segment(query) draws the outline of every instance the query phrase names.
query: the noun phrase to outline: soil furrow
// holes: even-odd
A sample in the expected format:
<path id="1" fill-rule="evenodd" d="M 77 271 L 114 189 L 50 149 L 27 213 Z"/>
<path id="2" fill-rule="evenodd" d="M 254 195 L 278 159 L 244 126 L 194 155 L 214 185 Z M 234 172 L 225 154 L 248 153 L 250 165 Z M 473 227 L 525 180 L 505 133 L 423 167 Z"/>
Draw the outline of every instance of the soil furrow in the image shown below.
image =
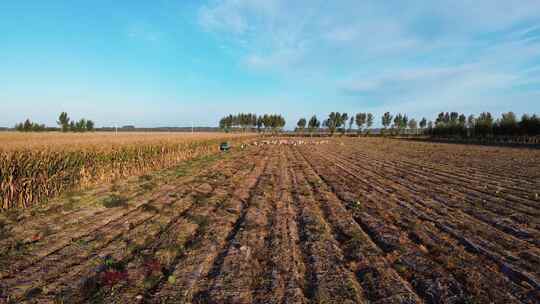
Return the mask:
<path id="1" fill-rule="evenodd" d="M 328 174 L 334 170 L 327 166 L 323 168 L 317 165 L 326 162 L 321 158 L 310 154 L 309 161 L 318 172 L 322 179 L 329 183 L 334 192 L 343 200 L 349 203 L 351 211 L 358 207 L 359 211 L 353 213 L 357 221 L 379 246 L 385 251 L 390 253 L 395 251 L 399 254 L 393 265 L 395 269 L 403 275 L 410 273 L 419 275 L 407 276 L 409 280 L 419 294 L 428 299 L 445 298 L 452 299 L 450 295 L 445 293 L 450 292 L 459 297 L 466 297 L 463 293 L 463 286 L 457 282 L 455 278 L 448 277 L 445 270 L 434 264 L 421 247 L 415 248 L 408 235 L 403 233 L 393 224 L 399 220 L 390 220 L 389 216 L 399 216 L 395 213 L 387 211 L 394 210 L 403 214 L 392 204 L 385 209 L 379 209 L 394 201 L 391 195 L 385 192 L 382 188 L 378 188 L 371 179 L 366 184 L 366 188 L 359 192 L 358 183 L 351 183 L 352 189 L 338 181 L 340 174 L 334 173 L 332 179 Z M 379 193 L 387 198 L 385 203 L 377 199 Z M 365 203 L 373 204 L 372 207 L 364 206 Z M 428 289 L 436 286 L 439 289 Z M 348 169 L 341 168 L 344 172 Z M 484 285 L 489 286 L 488 281 Z M 407 242 L 409 246 L 404 246 Z M 513 297 L 505 297 L 510 299 Z"/>
<path id="2" fill-rule="evenodd" d="M 443 181 L 438 182 L 431 179 L 424 175 L 420 175 L 420 179 L 415 178 L 419 175 L 395 167 L 395 171 L 387 166 L 375 169 L 365 165 L 356 165 L 361 162 L 350 162 L 353 160 L 347 159 L 347 162 L 343 164 L 362 172 L 370 172 L 367 174 L 377 174 L 378 177 L 383 178 L 390 176 L 402 177 L 392 180 L 397 184 L 408 189 L 412 193 L 416 195 L 425 195 L 430 193 L 429 199 L 439 204 L 443 204 L 446 209 L 450 210 L 454 209 L 459 212 L 463 212 L 477 220 L 492 226 L 502 232 L 537 245 L 540 234 L 534 227 L 529 228 L 516 226 L 510 218 L 503 216 L 494 215 L 490 210 L 485 208 L 487 201 L 483 199 L 483 206 L 477 208 L 482 208 L 480 213 L 470 206 L 475 205 L 475 201 L 469 198 L 461 192 L 457 192 L 447 187 Z M 328 153 L 337 159 L 341 158 L 337 154 Z M 433 189 L 439 190 L 434 193 L 429 192 Z M 531 217 L 529 221 L 536 222 Z"/>
<path id="3" fill-rule="evenodd" d="M 537 249 L 531 244 L 529 244 L 507 233 L 497 229 L 491 229 L 489 225 L 478 220 L 466 214 L 461 213 L 457 213 L 453 210 L 442 205 L 430 197 L 425 195 L 425 191 L 420 193 L 423 197 L 409 191 L 403 188 L 400 184 L 385 178 L 385 175 L 377 173 L 374 169 L 369 171 L 362 170 L 362 174 L 371 174 L 371 180 L 377 180 L 388 189 L 393 189 L 392 191 L 395 195 L 404 196 L 404 201 L 411 201 L 416 203 L 416 207 L 423 207 L 426 212 L 435 218 L 444 217 L 444 222 L 448 223 L 450 226 L 461 227 L 460 232 L 465 233 L 472 229 L 470 237 L 477 240 L 492 250 L 498 253 L 509 261 L 513 261 L 515 259 L 506 252 L 502 252 L 500 248 L 512 248 L 514 252 L 530 252 L 533 254 L 538 254 Z M 535 271 L 535 266 L 528 264 L 524 264 L 518 261 L 525 270 L 531 271 Z M 347 163 L 343 163 L 343 169 L 345 167 L 354 169 L 354 165 Z M 336 162 L 341 162 L 337 157 L 332 160 Z M 350 173 L 356 177 L 358 173 Z"/>
<path id="4" fill-rule="evenodd" d="M 147 293 L 148 301 L 154 303 L 183 303 L 193 301 L 193 296 L 204 290 L 205 278 L 211 270 L 220 252 L 227 248 L 229 239 L 235 228 L 239 226 L 239 220 L 246 211 L 249 202 L 258 184 L 262 182 L 263 172 L 267 171 L 268 160 L 266 155 L 255 159 L 255 167 L 252 173 L 235 188 L 229 200 L 207 219 L 208 226 L 202 231 L 198 231 L 194 238 L 187 243 L 183 256 L 169 273 L 175 281 L 163 282 Z"/>
<path id="5" fill-rule="evenodd" d="M 56 213 L 50 213 L 43 215 L 45 219 L 39 220 L 34 223 L 18 223 L 12 233 L 19 239 L 32 240 L 37 236 L 39 241 L 27 241 L 32 247 L 31 254 L 17 261 L 21 263 L 30 263 L 34 260 L 38 260 L 40 256 L 47 255 L 53 247 L 60 248 L 72 239 L 86 236 L 96 230 L 104 227 L 134 212 L 140 211 L 145 202 L 158 199 L 172 189 L 169 180 L 161 181 L 160 186 L 153 184 L 153 180 L 147 181 L 151 176 L 146 176 L 137 178 L 138 182 L 145 181 L 140 185 L 130 185 L 123 187 L 115 185 L 108 187 L 108 191 L 103 191 L 98 197 L 91 195 L 96 190 L 89 190 L 90 194 L 86 193 L 81 197 L 77 199 L 68 198 L 68 203 L 55 209 Z M 106 208 L 102 203 L 111 198 L 111 193 L 126 203 L 125 208 Z M 77 212 L 65 214 L 63 210 L 67 208 L 81 208 Z M 82 201 L 83 199 L 92 200 L 91 204 Z M 41 238 L 46 238 L 47 243 L 40 242 Z M 179 177 L 174 176 L 172 180 L 178 180 Z M 189 178 L 179 178 L 184 182 Z M 135 196 L 128 193 L 136 191 Z M 56 212 L 61 214 L 57 218 Z"/>
<path id="6" fill-rule="evenodd" d="M 363 157 L 375 162 L 385 161 L 387 165 L 406 167 L 410 170 L 416 170 L 420 173 L 429 172 L 432 178 L 441 178 L 448 182 L 460 186 L 465 186 L 468 190 L 482 193 L 488 196 L 493 196 L 493 192 L 498 192 L 499 194 L 506 192 L 509 200 L 514 200 L 520 204 L 522 203 L 532 208 L 538 207 L 540 202 L 530 198 L 534 193 L 526 189 L 534 189 L 540 186 L 540 182 L 534 182 L 534 179 L 528 178 L 524 178 L 516 181 L 516 188 L 506 182 L 502 183 L 498 182 L 500 176 L 491 175 L 478 177 L 477 174 L 468 174 L 456 168 L 449 169 L 447 165 L 439 163 L 432 163 L 428 161 L 413 162 L 402 157 L 385 154 L 379 154 L 377 157 L 367 150 L 363 151 L 354 150 L 354 157 Z M 472 187 L 476 185 L 484 185 L 484 187 Z M 529 188 L 521 188 L 525 185 L 529 185 Z M 488 188 L 491 192 L 486 192 Z M 515 194 L 517 190 L 520 194 Z M 514 189 L 514 192 L 508 191 Z M 347 148 L 346 151 L 351 151 Z"/>
<path id="7" fill-rule="evenodd" d="M 125 233 L 135 229 L 142 225 L 148 230 L 149 236 L 151 231 L 162 231 L 163 227 L 167 225 L 174 211 L 181 212 L 191 206 L 182 201 L 178 206 L 174 203 L 180 201 L 177 197 L 177 190 L 187 188 L 191 189 L 197 187 L 189 184 L 180 184 L 175 190 L 159 194 L 160 200 L 153 200 L 138 207 L 139 213 L 130 212 L 129 216 L 113 221 L 114 225 L 105 225 L 106 230 L 101 229 L 68 244 L 52 254 L 47 256 L 31 267 L 19 272 L 12 283 L 17 282 L 18 290 L 24 291 L 26 283 L 20 282 L 20 277 L 27 281 L 32 283 L 33 289 L 45 289 L 49 283 L 53 283 L 55 279 L 61 277 L 61 282 L 70 277 L 60 273 L 65 269 L 82 268 L 86 267 L 92 269 L 96 267 L 84 266 L 99 262 L 99 257 L 105 257 L 104 252 L 113 252 L 125 247 L 127 249 L 134 244 L 134 239 L 126 238 Z M 35 277 L 42 281 L 41 285 L 35 286 Z M 153 219 L 155 223 L 149 226 L 144 223 Z M 12 291 L 9 296 L 16 296 L 18 292 Z M 124 255 L 130 254 L 131 250 L 125 250 Z M 4 280 L 2 284 L 14 285 Z M 158 229 L 149 229 L 155 225 Z M 200 181 L 194 185 L 201 185 Z M 159 214 L 157 220 L 155 214 Z M 143 237 L 147 239 L 148 235 Z M 80 276 L 81 272 L 76 274 Z M 52 290 L 56 288 L 47 288 Z"/>
<path id="8" fill-rule="evenodd" d="M 345 258 L 339 244 L 333 237 L 331 228 L 325 220 L 321 211 L 317 205 L 308 185 L 298 176 L 296 164 L 292 163 L 290 168 L 294 201 L 297 206 L 300 231 L 301 245 L 305 254 L 305 261 L 308 274 L 308 281 L 305 285 L 305 293 L 311 301 L 321 303 L 366 303 L 364 296 L 362 288 L 357 280 L 356 276 L 345 264 Z M 291 162 L 290 158 L 287 162 Z"/>
<path id="9" fill-rule="evenodd" d="M 296 218 L 297 211 L 293 205 L 291 189 L 291 179 L 289 173 L 288 166 L 283 151 L 280 151 L 279 168 L 279 172 L 276 192 L 277 198 L 269 202 L 272 206 L 271 214 L 268 225 L 269 235 L 266 240 L 266 249 L 265 253 L 267 257 L 264 265 L 265 271 L 259 294 L 255 296 L 253 303 L 308 303 L 303 291 L 303 284 L 305 281 L 305 267 L 302 257 L 302 252 L 299 245 L 300 241 Z"/>
<path id="10" fill-rule="evenodd" d="M 139 255 L 135 257 L 131 256 L 124 261 L 128 272 L 133 277 L 123 284 L 115 287 L 113 292 L 98 294 L 106 303 L 124 303 L 132 301 L 138 297 L 147 300 L 151 298 L 153 292 L 162 284 L 173 281 L 175 277 L 171 274 L 176 266 L 184 257 L 186 253 L 198 237 L 207 233 L 211 217 L 229 200 L 236 184 L 242 181 L 254 170 L 254 166 L 242 159 L 238 161 L 229 161 L 226 167 L 220 167 L 203 181 L 212 187 L 201 187 L 198 191 L 193 193 L 195 200 L 191 208 L 186 210 L 175 218 L 164 232 L 159 234 L 156 241 L 141 250 Z"/>
<path id="11" fill-rule="evenodd" d="M 273 155 L 268 166 L 268 173 L 264 174 L 253 193 L 245 210 L 227 238 L 227 246 L 217 257 L 207 277 L 206 288 L 196 295 L 195 302 L 210 303 L 252 303 L 254 298 L 262 287 L 264 257 L 267 253 L 265 246 L 265 240 L 268 236 L 268 217 L 271 211 L 270 202 L 275 199 L 275 192 L 276 178 L 275 174 L 277 163 Z"/>
<path id="12" fill-rule="evenodd" d="M 361 152 L 367 153 L 371 153 L 374 158 L 387 156 L 396 159 L 404 159 L 412 161 L 416 163 L 427 161 L 433 164 L 439 164 L 448 167 L 450 173 L 454 170 L 461 170 L 466 176 L 479 171 L 484 174 L 490 174 L 490 176 L 486 176 L 486 180 L 492 181 L 502 178 L 509 181 L 515 181 L 519 186 L 522 180 L 527 184 L 533 187 L 540 187 L 540 180 L 534 181 L 533 176 L 538 177 L 535 167 L 540 165 L 535 158 L 535 153 L 529 153 L 535 150 L 506 148 L 473 146 L 465 144 L 460 145 L 429 143 L 413 143 L 408 141 L 389 139 L 376 140 L 377 149 L 365 149 Z M 368 142 L 372 140 L 360 140 L 356 143 L 369 148 Z M 493 162 L 485 162 L 486 159 L 497 160 Z M 515 170 L 517 168 L 522 170 Z"/>
<path id="13" fill-rule="evenodd" d="M 371 179 L 365 181 L 357 174 L 352 175 L 357 182 L 349 184 L 352 186 L 345 186 L 349 181 L 343 180 L 346 184 L 337 181 L 335 177 L 331 179 L 328 174 L 320 176 L 328 181 L 338 195 L 344 200 L 350 203 L 354 208 L 358 208 L 363 211 L 359 214 L 358 221 L 365 228 L 367 232 L 374 233 L 373 238 L 385 250 L 390 251 L 401 248 L 403 246 L 400 242 L 402 235 L 395 228 L 384 232 L 384 225 L 378 224 L 376 219 L 379 218 L 390 220 L 389 215 L 397 219 L 390 221 L 387 227 L 392 227 L 392 223 L 399 222 L 399 218 L 415 209 L 403 200 L 396 200 L 393 194 L 387 193 L 385 189 L 381 188 Z M 380 194 L 387 198 L 382 206 L 390 204 L 388 210 L 396 210 L 391 213 L 379 210 L 381 207 L 380 200 L 377 198 Z M 432 217 L 422 213 L 412 213 L 413 217 L 417 217 L 423 221 L 427 220 L 434 223 L 438 223 Z M 324 162 L 321 158 L 311 155 L 309 159 L 312 164 L 317 164 L 313 161 L 317 160 L 317 163 Z M 404 210 L 399 210 L 402 208 L 397 208 L 392 202 L 396 203 L 398 207 L 402 205 L 409 206 Z M 358 186 L 365 184 L 364 192 L 358 192 Z M 364 206 L 365 202 L 372 202 L 375 208 Z M 369 216 L 366 212 L 373 214 L 376 217 L 370 217 L 371 220 L 367 220 Z M 331 171 L 330 167 L 325 167 L 322 172 Z M 517 294 L 513 290 L 514 288 L 510 286 L 510 293 Z M 345 173 L 349 170 L 343 167 L 341 168 Z M 345 192 L 339 188 L 348 189 L 349 192 Z M 339 173 L 333 176 L 340 177 Z M 527 291 L 520 290 L 523 294 Z M 459 256 L 452 257 L 459 259 Z M 399 264 L 398 269 L 403 265 Z M 358 180 L 362 182 L 358 185 Z M 489 286 L 487 282 L 484 285 Z M 361 195 L 359 199 L 357 195 Z M 355 193 L 355 195 L 350 194 Z"/>
<path id="14" fill-rule="evenodd" d="M 8 267 L 11 268 L 6 271 L 2 278 L 3 279 L 11 274 L 14 274 L 24 270 L 37 264 L 42 260 L 50 256 L 55 254 L 71 244 L 73 242 L 87 237 L 99 234 L 102 231 L 114 230 L 115 227 L 126 221 L 129 221 L 130 218 L 139 214 L 142 210 L 140 207 L 148 203 L 149 202 L 144 200 L 131 203 L 135 207 L 127 211 L 123 211 L 122 208 L 114 208 L 118 210 L 112 210 L 113 215 L 111 218 L 107 217 L 96 223 L 94 223 L 88 228 L 84 226 L 83 231 L 73 232 L 71 234 L 61 235 L 60 237 L 56 236 L 44 243 L 45 240 L 39 240 L 37 247 L 32 249 L 28 255 L 21 259 L 18 259 Z"/>
<path id="15" fill-rule="evenodd" d="M 389 161 L 371 160 L 377 162 L 382 162 L 386 165 L 390 165 L 398 169 L 407 170 L 405 173 L 413 172 L 421 176 L 429 174 L 430 178 L 440 180 L 438 181 L 448 185 L 452 185 L 461 189 L 465 190 L 475 196 L 494 200 L 499 203 L 512 202 L 515 204 L 507 204 L 507 207 L 511 208 L 517 211 L 526 213 L 532 215 L 539 215 L 534 213 L 539 204 L 535 201 L 530 199 L 533 193 L 529 191 L 520 196 L 510 192 L 511 188 L 500 186 L 493 186 L 489 185 L 489 180 L 483 179 L 474 179 L 469 176 L 464 176 L 457 179 L 453 174 L 439 171 L 435 168 L 431 168 L 430 165 L 424 162 L 420 165 L 421 171 L 419 165 L 405 161 Z M 476 186 L 481 184 L 484 184 L 484 188 Z M 355 154 L 356 157 L 362 154 Z"/>
<path id="16" fill-rule="evenodd" d="M 86 236 L 94 231 L 103 227 L 134 212 L 138 212 L 145 202 L 158 199 L 162 197 L 161 193 L 168 195 L 169 190 L 174 190 L 173 182 L 179 184 L 190 181 L 194 177 L 177 174 L 193 163 L 203 162 L 205 158 L 193 160 L 179 165 L 175 168 L 155 174 L 141 176 L 128 181 L 97 189 L 91 189 L 78 195 L 67 197 L 68 202 L 58 203 L 48 211 L 37 208 L 38 217 L 34 223 L 35 216 L 26 217 L 18 222 L 12 231 L 12 238 L 7 238 L 0 243 L 4 246 L 6 242 L 13 242 L 13 238 L 22 239 L 32 246 L 30 255 L 25 255 L 16 262 L 21 263 L 29 263 L 50 252 L 53 247 L 60 248 L 67 242 L 74 238 Z M 118 192 L 120 198 L 127 203 L 125 208 L 109 208 L 102 206 L 102 202 Z M 47 243 L 33 240 L 36 236 L 40 237 L 46 237 Z M 80 210 L 72 212 L 63 211 L 70 208 L 79 208 Z M 213 165 L 202 170 L 200 174 L 212 169 Z M 0 269 L 0 279 L 2 274 Z"/>
<path id="17" fill-rule="evenodd" d="M 443 223 L 452 227 L 457 227 L 461 235 L 469 229 L 474 227 L 474 231 L 468 236 L 470 240 L 474 240 L 479 245 L 487 247 L 487 252 L 493 251 L 499 254 L 494 253 L 489 256 L 504 257 L 508 264 L 520 263 L 516 267 L 521 268 L 525 271 L 536 271 L 533 265 L 535 264 L 525 263 L 527 261 L 519 261 L 515 262 L 515 259 L 505 251 L 501 251 L 500 247 L 507 248 L 513 248 L 518 252 L 529 252 L 533 254 L 538 254 L 536 248 L 502 231 L 499 233 L 485 224 L 474 219 L 467 215 L 455 213 L 450 208 L 444 208 L 444 212 L 439 212 L 443 207 L 434 200 L 429 197 L 421 197 L 402 188 L 394 182 L 386 179 L 384 174 L 378 174 L 379 178 L 372 176 L 371 180 L 376 179 L 384 185 L 386 189 L 394 189 L 397 196 L 405 195 L 405 201 L 411 201 L 416 202 L 416 207 L 425 206 L 424 211 L 431 215 L 433 218 L 438 220 L 439 224 Z M 354 166 L 349 163 L 342 165 L 349 168 Z M 527 280 L 532 284 L 536 285 L 536 280 Z M 415 192 L 421 195 L 426 192 Z M 523 275 L 528 278 L 528 274 L 524 273 Z M 472 223 L 467 225 L 468 220 Z M 370 170 L 371 173 L 377 170 Z M 335 158 L 334 161 L 339 161 Z M 356 176 L 355 173 L 350 173 Z"/>
<path id="18" fill-rule="evenodd" d="M 119 286 L 115 286 L 114 293 L 98 294 L 98 298 L 102 298 L 109 303 L 124 303 L 135 300 L 137 296 L 144 295 L 163 281 L 171 279 L 169 273 L 182 257 L 187 246 L 197 233 L 204 233 L 210 213 L 215 212 L 217 206 L 230 198 L 229 194 L 232 189 L 234 181 L 242 179 L 250 172 L 251 168 L 240 173 L 238 165 L 235 170 L 218 178 L 214 175 L 210 182 L 213 188 L 211 192 L 199 193 L 195 198 L 190 208 L 181 213 L 160 233 L 152 244 L 141 250 L 137 256 L 129 256 L 122 262 L 127 265 L 126 270 L 130 275 L 130 280 Z"/>
<path id="19" fill-rule="evenodd" d="M 539 152 L 533 150 L 424 143 L 371 137 L 280 138 L 270 135 L 264 139 L 232 148 L 229 152 L 184 163 L 177 167 L 59 197 L 45 206 L 0 214 L 0 303 L 142 303 L 238 303 L 242 304 L 333 303 L 421 304 L 426 303 L 540 303 L 540 243 Z"/>
<path id="20" fill-rule="evenodd" d="M 472 185 L 485 184 L 487 180 L 478 180 L 470 179 L 460 180 L 455 178 L 449 174 L 430 169 L 429 164 L 425 163 L 415 164 L 404 161 L 394 161 L 382 160 L 385 158 L 375 159 L 370 157 L 363 153 L 356 152 L 347 158 L 357 164 L 367 164 L 371 165 L 376 164 L 380 165 L 380 169 L 393 168 L 400 173 L 389 175 L 394 177 L 404 176 L 406 177 L 415 176 L 424 181 L 435 183 L 440 187 L 450 188 L 450 186 L 459 189 L 461 193 L 467 194 L 473 198 L 477 198 L 482 201 L 492 204 L 496 206 L 503 204 L 507 207 L 521 213 L 524 213 L 534 218 L 539 214 L 535 203 L 527 198 L 533 194 L 529 191 L 525 198 L 511 196 L 504 187 L 498 187 L 492 188 L 492 192 L 488 192 L 484 189 L 470 186 Z M 514 202 L 514 204 L 508 204 L 508 202 Z M 348 155 L 346 153 L 339 155 Z M 523 201 L 527 203 L 522 205 Z M 331 153 L 336 154 L 333 150 Z"/>
<path id="21" fill-rule="evenodd" d="M 384 252 L 378 248 L 370 238 L 355 221 L 348 210 L 344 207 L 343 203 L 313 169 L 306 159 L 298 150 L 294 149 L 297 158 L 303 159 L 301 167 L 298 171 L 305 173 L 305 182 L 310 184 L 312 190 L 316 195 L 320 207 L 328 220 L 334 228 L 335 238 L 340 242 L 343 252 L 347 252 L 346 261 L 351 269 L 358 277 L 368 300 L 374 303 L 388 303 L 394 301 L 401 303 L 422 303 L 421 299 L 414 292 L 410 284 L 399 276 L 384 257 Z"/>

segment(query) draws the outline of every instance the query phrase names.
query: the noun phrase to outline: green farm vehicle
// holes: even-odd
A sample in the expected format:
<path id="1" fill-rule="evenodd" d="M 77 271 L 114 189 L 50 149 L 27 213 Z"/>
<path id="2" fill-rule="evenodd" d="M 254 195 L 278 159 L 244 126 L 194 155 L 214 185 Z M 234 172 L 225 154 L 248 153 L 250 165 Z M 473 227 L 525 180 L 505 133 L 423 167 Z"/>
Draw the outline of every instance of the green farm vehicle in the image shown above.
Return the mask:
<path id="1" fill-rule="evenodd" d="M 220 145 L 220 151 L 224 152 L 229 151 L 231 147 L 228 142 L 222 142 Z"/>

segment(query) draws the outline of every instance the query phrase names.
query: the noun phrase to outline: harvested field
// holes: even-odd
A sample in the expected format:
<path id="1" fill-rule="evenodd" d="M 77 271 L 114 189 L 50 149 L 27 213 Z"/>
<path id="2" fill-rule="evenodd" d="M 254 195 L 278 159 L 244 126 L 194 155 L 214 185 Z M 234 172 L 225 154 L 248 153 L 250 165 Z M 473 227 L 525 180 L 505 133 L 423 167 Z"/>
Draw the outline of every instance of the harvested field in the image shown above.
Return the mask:
<path id="1" fill-rule="evenodd" d="M 25 210 L 0 213 L 0 303 L 361 303 L 540 303 L 540 150 L 425 143 L 376 138 L 258 140 L 242 149 L 234 148 L 228 153 L 199 158 L 170 169 L 60 197 L 44 205 Z"/>

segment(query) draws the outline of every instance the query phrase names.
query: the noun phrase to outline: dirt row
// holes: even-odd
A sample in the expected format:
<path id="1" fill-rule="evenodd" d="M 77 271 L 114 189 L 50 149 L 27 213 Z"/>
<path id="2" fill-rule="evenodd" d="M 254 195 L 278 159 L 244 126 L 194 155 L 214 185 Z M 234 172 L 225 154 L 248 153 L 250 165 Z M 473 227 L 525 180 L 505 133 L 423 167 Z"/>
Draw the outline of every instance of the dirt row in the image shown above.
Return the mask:
<path id="1" fill-rule="evenodd" d="M 516 179 L 540 185 L 539 161 L 540 150 L 536 149 L 473 145 L 441 143 L 423 142 L 378 138 L 364 138 L 348 142 L 347 146 L 353 145 L 363 152 L 370 153 L 377 157 L 388 157 L 415 162 L 427 162 L 437 166 L 443 166 L 453 170 L 462 170 L 470 174 L 477 174 L 490 175 L 496 178 L 489 182 L 499 182 L 505 184 Z"/>
<path id="2" fill-rule="evenodd" d="M 164 236 L 175 234 L 177 230 L 181 230 L 178 225 L 194 207 L 209 200 L 207 196 L 218 190 L 221 197 L 228 194 L 236 178 L 244 176 L 252 169 L 253 165 L 237 158 L 233 160 L 223 161 L 202 171 L 199 176 L 176 179 L 177 184 L 170 182 L 164 185 L 158 185 L 147 194 L 127 202 L 125 206 L 110 209 L 103 215 L 101 211 L 87 212 L 89 216 L 80 220 L 77 232 L 72 231 L 70 217 L 80 218 L 80 213 L 72 213 L 65 216 L 64 222 L 67 229 L 39 239 L 29 248 L 24 248 L 24 254 L 15 254 L 5 257 L 5 265 L 2 269 L 1 291 L 6 300 L 26 298 L 39 302 L 48 299 L 69 299 L 73 301 L 97 295 L 103 282 L 111 280 L 100 277 L 110 275 L 114 280 L 122 278 L 122 274 L 127 272 L 124 268 L 130 266 L 129 261 L 140 255 L 146 266 L 148 261 L 143 257 L 146 250 L 150 247 L 150 251 L 170 241 Z M 192 221 L 196 222 L 201 221 L 195 210 Z M 51 214 L 51 219 L 57 215 Z"/>
<path id="3" fill-rule="evenodd" d="M 437 258 L 450 267 L 448 280 L 452 283 L 452 276 L 458 278 L 450 285 L 459 286 L 460 281 L 469 282 L 461 288 L 448 286 L 447 290 L 456 290 L 465 295 L 474 291 L 480 296 L 481 288 L 464 292 L 458 290 L 483 284 L 488 292 L 494 292 L 493 288 L 488 288 L 496 278 L 507 291 L 506 295 L 513 295 L 524 302 L 531 302 L 538 294 L 538 278 L 539 252 L 536 237 L 529 238 L 530 242 L 526 242 L 513 235 L 495 227 L 487 224 L 459 209 L 458 204 L 465 205 L 466 201 L 455 201 L 451 207 L 447 196 L 444 200 L 437 196 L 445 192 L 446 183 L 433 182 L 425 187 L 420 187 L 417 180 L 398 171 L 389 163 L 380 164 L 376 158 L 357 158 L 363 152 L 351 150 L 343 153 L 334 146 L 318 149 L 301 149 L 306 156 L 306 161 L 311 162 L 320 175 L 324 179 L 357 216 L 358 221 L 379 245 L 389 253 L 402 252 L 411 244 L 409 255 L 414 256 L 416 260 L 402 260 L 408 263 L 413 271 L 421 270 L 420 263 L 432 269 L 437 265 L 429 265 L 431 252 L 437 253 Z M 471 277 L 471 267 L 482 265 L 494 271 L 486 273 L 485 269 L 479 269 L 478 276 L 486 276 L 485 280 L 476 278 L 468 280 L 463 275 Z M 482 295 L 483 300 L 501 299 L 502 295 Z M 447 252 L 443 252 L 442 240 L 449 241 Z M 483 263 L 468 263 L 473 258 L 480 258 Z M 425 261 L 416 259 L 422 256 L 422 251 L 429 256 Z M 424 239 L 428 232 L 432 240 Z M 536 231 L 528 230 L 533 236 Z M 428 176 L 427 181 L 433 180 Z"/>
<path id="4" fill-rule="evenodd" d="M 409 158 L 369 150 L 368 142 L 355 139 L 333 139 L 319 145 L 252 145 L 223 154 L 219 158 L 190 164 L 126 182 L 108 189 L 95 189 L 55 203 L 48 210 L 18 214 L 9 225 L 11 234 L 1 241 L 11 246 L 3 255 L 0 276 L 0 303 L 388 303 L 539 303 L 539 276 L 540 257 L 537 201 L 529 197 L 535 180 L 523 174 L 507 184 L 488 179 L 495 173 L 482 167 L 449 169 L 431 161 L 435 156 L 421 158 L 406 150 L 403 155 L 414 155 Z M 483 182 L 500 186 L 504 195 L 495 194 L 482 188 Z M 52 222 L 46 234 L 39 226 Z"/>

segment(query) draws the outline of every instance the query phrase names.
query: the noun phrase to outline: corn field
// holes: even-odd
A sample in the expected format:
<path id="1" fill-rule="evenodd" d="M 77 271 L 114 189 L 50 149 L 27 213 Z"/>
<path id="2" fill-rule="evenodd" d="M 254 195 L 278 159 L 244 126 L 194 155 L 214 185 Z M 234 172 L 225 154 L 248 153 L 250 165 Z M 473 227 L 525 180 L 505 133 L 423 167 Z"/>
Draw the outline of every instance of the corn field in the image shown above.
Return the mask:
<path id="1" fill-rule="evenodd" d="M 183 161 L 218 152 L 217 145 L 221 139 L 213 139 L 197 140 L 193 139 L 177 143 L 169 142 L 155 143 L 133 143 L 116 146 L 83 146 L 79 149 L 59 149 L 42 146 L 38 148 L 0 151 L 0 205 L 3 210 L 13 208 L 26 208 L 67 191 L 86 187 L 95 184 L 146 173 L 155 170 L 170 167 Z"/>

